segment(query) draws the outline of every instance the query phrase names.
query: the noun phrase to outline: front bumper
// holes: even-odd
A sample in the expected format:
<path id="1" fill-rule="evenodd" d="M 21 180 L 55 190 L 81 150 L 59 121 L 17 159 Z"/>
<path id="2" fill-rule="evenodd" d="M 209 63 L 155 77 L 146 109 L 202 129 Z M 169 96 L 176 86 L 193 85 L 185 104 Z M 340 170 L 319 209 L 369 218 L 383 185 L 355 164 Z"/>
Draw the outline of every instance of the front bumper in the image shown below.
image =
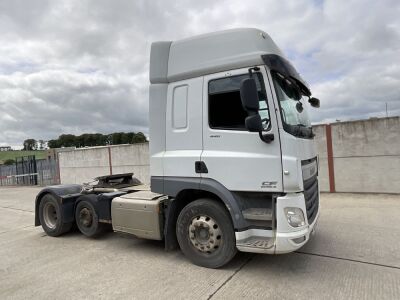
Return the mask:
<path id="1" fill-rule="evenodd" d="M 276 214 L 276 230 L 251 229 L 235 233 L 236 237 L 236 246 L 239 251 L 248 252 L 270 254 L 280 254 L 289 253 L 297 250 L 303 246 L 308 242 L 315 231 L 319 215 L 319 209 L 311 224 L 307 223 L 305 226 L 298 228 L 294 228 L 289 225 L 284 214 L 284 208 L 289 206 L 301 208 L 306 216 L 306 210 L 304 196 L 303 194 L 288 194 L 277 199 Z"/>
<path id="2" fill-rule="evenodd" d="M 318 219 L 318 214 L 313 223 L 300 231 L 285 233 L 281 233 L 277 232 L 275 240 L 275 250 L 274 254 L 280 254 L 289 253 L 297 250 L 303 246 L 309 241 L 311 237 L 315 232 Z"/>

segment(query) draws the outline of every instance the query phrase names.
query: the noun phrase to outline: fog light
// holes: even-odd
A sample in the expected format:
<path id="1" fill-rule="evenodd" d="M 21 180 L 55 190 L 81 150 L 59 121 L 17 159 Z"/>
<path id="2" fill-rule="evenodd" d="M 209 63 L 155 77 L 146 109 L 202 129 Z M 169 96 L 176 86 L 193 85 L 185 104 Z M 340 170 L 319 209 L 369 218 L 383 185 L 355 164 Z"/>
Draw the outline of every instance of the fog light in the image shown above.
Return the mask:
<path id="1" fill-rule="evenodd" d="M 304 236 L 301 237 L 293 239 L 292 240 L 294 243 L 299 244 L 305 241 L 306 239 L 306 237 Z"/>
<path id="2" fill-rule="evenodd" d="M 305 225 L 305 220 L 303 212 L 300 208 L 294 207 L 287 207 L 283 209 L 287 218 L 288 223 L 293 227 L 300 227 Z"/>

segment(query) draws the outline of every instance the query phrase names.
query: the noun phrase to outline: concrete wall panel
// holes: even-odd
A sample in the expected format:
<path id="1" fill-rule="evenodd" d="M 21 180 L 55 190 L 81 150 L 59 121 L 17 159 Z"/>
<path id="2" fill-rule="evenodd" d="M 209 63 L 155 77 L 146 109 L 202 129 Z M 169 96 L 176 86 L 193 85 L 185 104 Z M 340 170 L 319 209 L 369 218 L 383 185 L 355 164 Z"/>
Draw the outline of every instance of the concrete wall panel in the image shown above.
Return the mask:
<path id="1" fill-rule="evenodd" d="M 148 184 L 150 183 L 149 160 L 149 143 L 144 143 L 142 144 L 114 146 L 111 147 L 111 157 L 113 172 L 114 174 L 123 173 L 133 172 L 135 177 L 136 177 L 144 183 Z"/>
<path id="2" fill-rule="evenodd" d="M 144 143 L 142 144 L 114 146 L 111 147 L 111 157 L 113 166 L 140 165 L 138 166 L 145 165 L 149 165 L 149 143 Z"/>
<path id="3" fill-rule="evenodd" d="M 332 129 L 333 149 L 334 157 L 350 157 L 367 156 L 390 155 L 400 155 L 400 117 L 393 117 L 389 118 L 385 118 L 362 120 L 358 121 L 344 122 L 332 124 Z"/>
<path id="4" fill-rule="evenodd" d="M 316 144 L 317 152 L 320 158 L 327 158 L 327 150 L 326 133 L 325 124 L 323 125 L 319 125 L 313 126 L 313 132 L 315 135 L 315 142 Z"/>
<path id="5" fill-rule="evenodd" d="M 378 157 L 360 157 L 338 158 L 334 158 L 335 170 L 335 183 L 337 192 L 350 192 L 373 193 L 400 193 L 400 156 L 380 156 Z"/>
<path id="6" fill-rule="evenodd" d="M 318 172 L 319 172 L 318 176 L 320 191 L 327 192 L 329 192 L 329 184 L 328 169 L 328 165 L 327 158 L 320 157 L 319 160 L 319 168 Z"/>
<path id="7" fill-rule="evenodd" d="M 108 149 L 104 147 L 99 148 L 78 149 L 66 152 L 59 153 L 60 166 L 67 168 L 80 167 L 90 167 L 109 166 L 108 161 Z"/>
<path id="8" fill-rule="evenodd" d="M 60 176 L 61 178 L 61 184 L 81 184 L 87 182 L 91 182 L 96 177 L 105 175 L 109 175 L 109 168 L 107 167 L 81 167 L 79 168 L 61 168 Z"/>
<path id="9" fill-rule="evenodd" d="M 332 139 L 334 170 L 335 187 L 337 192 L 356 192 L 387 193 L 400 193 L 400 177 L 400 167 L 399 163 L 400 157 L 400 117 L 389 117 L 355 121 L 343 122 L 331 124 L 332 132 Z M 329 191 L 329 179 L 327 161 L 327 142 L 326 138 L 325 125 L 317 125 L 312 129 L 316 135 L 315 139 L 320 159 L 320 186 L 322 191 Z"/>
<path id="10" fill-rule="evenodd" d="M 326 133 L 325 124 L 313 126 L 313 132 L 315 135 L 315 139 L 316 147 L 319 159 L 319 182 L 320 190 L 325 192 L 329 192 L 329 182 L 328 171 L 327 152 Z"/>
<path id="11" fill-rule="evenodd" d="M 400 193 L 400 148 L 400 117 L 390 117 L 338 123 L 332 125 L 333 154 L 334 160 L 335 180 L 336 192 L 361 192 L 384 193 Z"/>
<path id="12" fill-rule="evenodd" d="M 99 148 L 79 149 L 62 152 L 59 153 L 60 174 L 61 182 L 63 184 L 76 183 L 80 184 L 84 182 L 90 182 L 96 177 L 109 174 L 109 170 L 108 149 L 105 147 L 97 147 Z"/>
<path id="13" fill-rule="evenodd" d="M 77 183 L 79 184 L 92 181 L 96 177 L 110 174 L 110 163 L 109 150 L 111 155 L 112 172 L 113 174 L 133 172 L 137 178 L 148 185 L 150 181 L 149 164 L 149 155 L 148 142 L 143 144 L 125 145 L 119 145 L 113 146 L 76 149 L 59 153 L 60 170 L 61 184 Z"/>

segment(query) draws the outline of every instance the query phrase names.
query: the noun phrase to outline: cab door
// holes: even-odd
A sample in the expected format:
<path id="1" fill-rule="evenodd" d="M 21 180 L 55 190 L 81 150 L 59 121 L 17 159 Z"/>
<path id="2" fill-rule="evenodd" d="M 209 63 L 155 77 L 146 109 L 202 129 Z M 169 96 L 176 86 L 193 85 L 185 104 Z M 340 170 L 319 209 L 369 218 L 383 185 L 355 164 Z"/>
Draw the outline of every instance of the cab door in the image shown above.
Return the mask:
<path id="1" fill-rule="evenodd" d="M 197 78 L 171 83 L 168 86 L 166 118 L 166 150 L 163 157 L 164 177 L 195 177 L 200 178 L 200 174 L 195 172 L 195 163 L 199 161 L 203 147 L 202 132 L 202 100 L 203 78 L 199 77 Z"/>
<path id="2" fill-rule="evenodd" d="M 213 74 L 204 77 L 203 92 L 203 149 L 201 160 L 205 166 L 208 173 L 202 173 L 202 177 L 215 180 L 231 191 L 254 191 L 273 192 L 282 191 L 282 178 L 281 155 L 279 133 L 273 100 L 267 79 L 265 68 L 261 66 L 260 71 L 254 73 L 259 91 L 260 107 L 260 113 L 266 133 L 274 133 L 274 140 L 267 144 L 261 140 L 258 133 L 248 132 L 245 127 L 245 119 L 247 115 L 242 106 L 240 96 L 240 82 L 249 76 L 248 68 Z"/>

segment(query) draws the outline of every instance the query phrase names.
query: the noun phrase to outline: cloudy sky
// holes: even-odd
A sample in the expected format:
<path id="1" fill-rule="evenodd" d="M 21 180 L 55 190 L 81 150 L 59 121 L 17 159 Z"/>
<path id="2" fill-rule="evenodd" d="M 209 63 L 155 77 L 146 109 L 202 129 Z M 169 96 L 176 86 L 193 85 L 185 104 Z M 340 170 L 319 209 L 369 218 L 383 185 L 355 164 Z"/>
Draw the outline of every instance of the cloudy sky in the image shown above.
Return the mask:
<path id="1" fill-rule="evenodd" d="M 400 115 L 400 1 L 396 0 L 329 0 L 257 1 L 253 0 L 203 1 L 130 0 L 88 1 L 0 0 L 0 145 L 20 145 L 25 138 L 52 139 L 63 133 L 81 134 L 85 132 L 148 131 L 148 84 L 149 50 L 152 41 L 177 39 L 207 32 L 240 27 L 255 27 L 268 32 L 312 87 L 313 94 L 322 100 L 322 109 L 312 111 L 312 122 L 318 122 L 366 118 L 385 115 L 385 102 L 391 115 Z"/>

